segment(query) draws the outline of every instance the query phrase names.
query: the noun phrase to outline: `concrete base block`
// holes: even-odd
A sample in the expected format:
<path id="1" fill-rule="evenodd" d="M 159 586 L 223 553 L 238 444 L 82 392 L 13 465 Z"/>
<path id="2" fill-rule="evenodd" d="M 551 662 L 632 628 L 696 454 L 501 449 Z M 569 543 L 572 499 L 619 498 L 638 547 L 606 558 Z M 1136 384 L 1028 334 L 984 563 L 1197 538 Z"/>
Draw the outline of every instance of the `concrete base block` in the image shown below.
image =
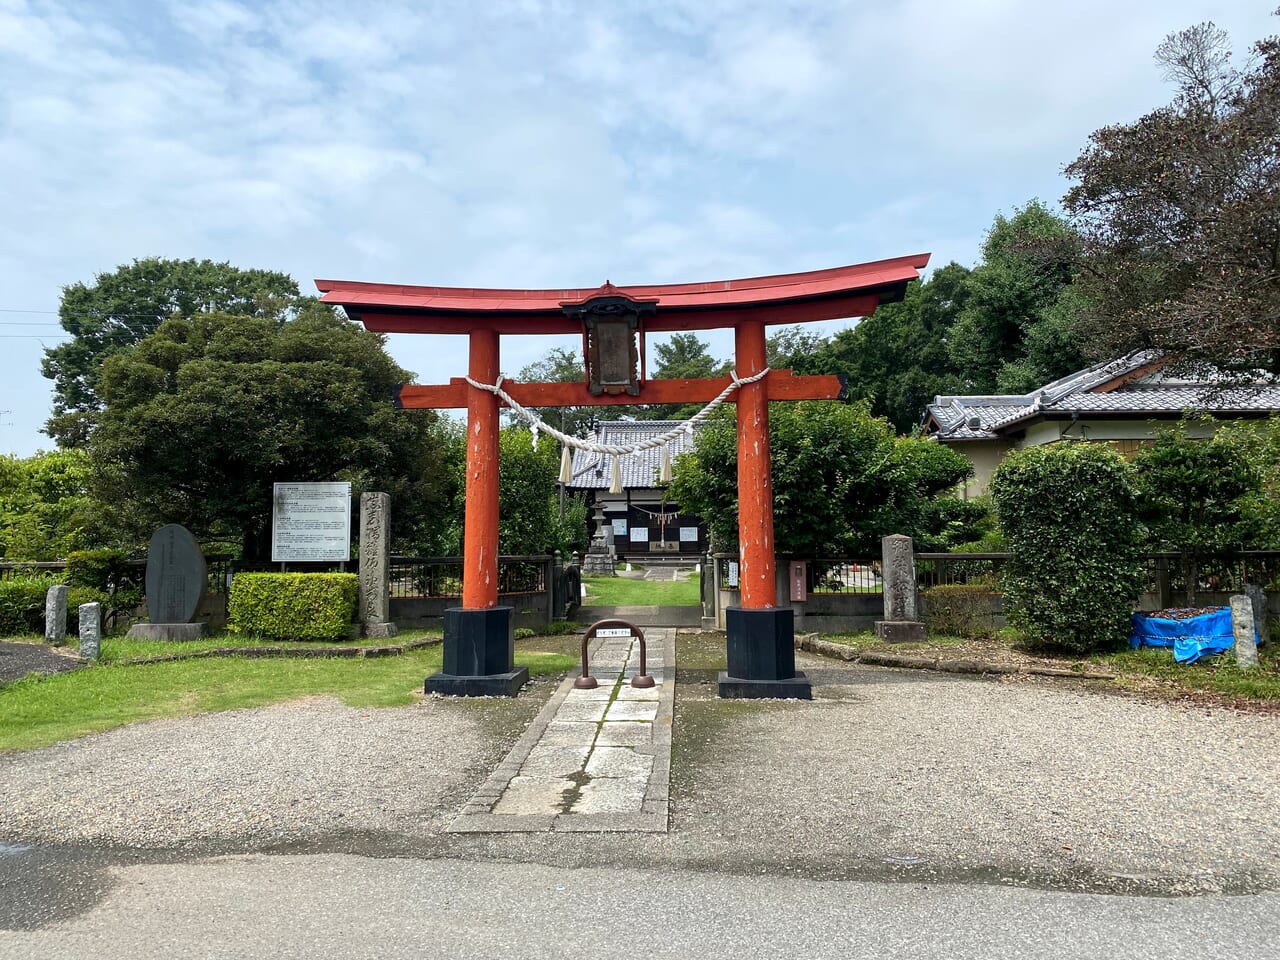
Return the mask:
<path id="1" fill-rule="evenodd" d="M 398 636 L 398 630 L 395 624 L 390 622 L 372 622 L 363 624 L 362 631 L 362 636 L 366 638 L 375 639 L 385 639 Z"/>
<path id="2" fill-rule="evenodd" d="M 874 625 L 874 631 L 877 638 L 884 642 L 891 643 L 925 642 L 927 638 L 925 624 L 917 621 L 876 621 Z"/>
<path id="3" fill-rule="evenodd" d="M 133 625 L 125 635 L 129 638 L 151 640 L 176 641 L 197 640 L 209 635 L 209 623 L 201 621 L 193 623 L 141 623 Z"/>
<path id="4" fill-rule="evenodd" d="M 795 672 L 794 676 L 788 679 L 766 680 L 750 680 L 730 677 L 726 671 L 720 671 L 718 675 L 718 694 L 720 698 L 731 699 L 791 699 L 812 700 L 812 688 L 810 682 L 803 672 Z"/>
<path id="5" fill-rule="evenodd" d="M 439 673 L 427 677 L 424 683 L 424 692 L 428 694 L 435 693 L 452 696 L 474 697 L 479 696 L 500 696 L 515 697 L 521 688 L 529 680 L 528 668 L 522 667 L 502 674 L 474 676 L 461 676 Z"/>

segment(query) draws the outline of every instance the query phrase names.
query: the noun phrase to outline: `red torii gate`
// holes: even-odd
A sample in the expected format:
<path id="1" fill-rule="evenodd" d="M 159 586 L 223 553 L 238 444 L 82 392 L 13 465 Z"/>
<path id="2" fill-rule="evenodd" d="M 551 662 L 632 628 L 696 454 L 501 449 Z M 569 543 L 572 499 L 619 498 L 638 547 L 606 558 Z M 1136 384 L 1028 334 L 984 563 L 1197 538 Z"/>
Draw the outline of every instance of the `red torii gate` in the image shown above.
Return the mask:
<path id="1" fill-rule="evenodd" d="M 585 382 L 524 384 L 503 380 L 502 388 L 516 403 L 529 407 L 710 402 L 730 384 L 732 378 L 649 380 L 644 377 L 644 336 L 648 333 L 734 328 L 736 375 L 744 380 L 766 370 L 766 326 L 868 316 L 882 303 L 901 300 L 908 282 L 918 278 L 930 255 L 919 255 L 803 273 L 701 283 L 552 290 L 473 289 L 316 280 L 324 302 L 339 306 L 370 330 L 385 333 L 466 334 L 469 339 L 469 378 L 479 384 L 496 385 L 499 375 L 499 339 L 502 334 L 582 334 L 588 375 Z M 761 380 L 740 386 L 732 399 L 737 405 L 741 606 L 727 609 L 727 670 L 720 678 L 721 697 L 809 697 L 809 682 L 794 670 L 792 611 L 777 609 L 768 420 L 769 400 L 836 399 L 843 387 L 836 376 L 794 376 L 788 371 L 770 370 Z M 497 605 L 499 397 L 456 377 L 446 385 L 400 387 L 396 404 L 404 408 L 467 408 L 467 456 L 462 607 L 446 611 L 443 671 L 427 679 L 426 690 L 465 695 L 514 694 L 527 678 L 527 671 L 514 669 L 512 608 Z"/>

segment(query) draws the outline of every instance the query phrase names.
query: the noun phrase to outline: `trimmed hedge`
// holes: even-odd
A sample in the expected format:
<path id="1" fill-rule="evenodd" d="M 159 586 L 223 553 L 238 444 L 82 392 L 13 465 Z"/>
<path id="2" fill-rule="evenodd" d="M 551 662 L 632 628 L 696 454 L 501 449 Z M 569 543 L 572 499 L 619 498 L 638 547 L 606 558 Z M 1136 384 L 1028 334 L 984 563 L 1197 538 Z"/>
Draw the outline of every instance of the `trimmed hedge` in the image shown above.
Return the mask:
<path id="1" fill-rule="evenodd" d="M 230 628 L 257 638 L 280 640 L 337 640 L 346 638 L 356 610 L 358 586 L 358 578 L 356 574 L 243 573 L 233 576 L 229 599 L 228 618 Z"/>
<path id="2" fill-rule="evenodd" d="M 1132 609 L 1141 585 L 1141 568 L 1136 553 L 1141 536 L 1132 470 L 1110 446 L 1072 440 L 1019 450 L 1010 454 L 994 474 L 992 491 L 1002 528 L 1008 540 L 1010 556 L 1002 578 L 1007 618 L 1034 640 L 1078 652 L 1117 648 L 1127 640 Z"/>
<path id="3" fill-rule="evenodd" d="M 925 619 L 930 633 L 970 638 L 989 637 L 994 635 L 996 630 L 992 607 L 998 594 L 988 586 L 980 584 L 943 584 L 920 591 L 924 605 Z"/>

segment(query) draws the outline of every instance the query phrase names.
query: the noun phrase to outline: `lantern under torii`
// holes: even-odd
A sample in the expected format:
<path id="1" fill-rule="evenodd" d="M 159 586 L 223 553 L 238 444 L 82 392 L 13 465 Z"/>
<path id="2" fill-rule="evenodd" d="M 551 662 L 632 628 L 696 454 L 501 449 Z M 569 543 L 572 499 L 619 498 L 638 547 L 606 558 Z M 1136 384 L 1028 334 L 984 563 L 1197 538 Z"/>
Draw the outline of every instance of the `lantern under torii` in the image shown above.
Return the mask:
<path id="1" fill-rule="evenodd" d="M 930 257 L 924 254 L 818 271 L 716 282 L 558 290 L 472 289 L 316 280 L 324 302 L 343 307 L 349 316 L 375 332 L 466 335 L 469 340 L 468 376 L 437 386 L 402 386 L 396 404 L 404 408 L 466 408 L 468 436 L 462 606 L 446 611 L 443 671 L 426 679 L 426 691 L 465 695 L 515 694 L 528 676 L 514 665 L 513 608 L 498 604 L 498 503 L 499 409 L 507 400 L 526 408 L 569 406 L 711 402 L 736 383 L 730 398 L 737 406 L 741 605 L 726 610 L 727 669 L 720 677 L 719 693 L 726 697 L 810 697 L 810 683 L 794 669 L 793 612 L 777 607 L 768 426 L 768 401 L 837 398 L 844 384 L 836 376 L 794 376 L 787 370 L 767 370 L 765 326 L 868 316 L 882 303 L 898 301 Z M 651 333 L 727 328 L 735 329 L 735 376 L 722 378 L 649 380 L 645 368 L 645 337 Z M 499 341 L 502 334 L 581 334 L 587 374 L 581 383 L 523 383 L 499 379 Z"/>

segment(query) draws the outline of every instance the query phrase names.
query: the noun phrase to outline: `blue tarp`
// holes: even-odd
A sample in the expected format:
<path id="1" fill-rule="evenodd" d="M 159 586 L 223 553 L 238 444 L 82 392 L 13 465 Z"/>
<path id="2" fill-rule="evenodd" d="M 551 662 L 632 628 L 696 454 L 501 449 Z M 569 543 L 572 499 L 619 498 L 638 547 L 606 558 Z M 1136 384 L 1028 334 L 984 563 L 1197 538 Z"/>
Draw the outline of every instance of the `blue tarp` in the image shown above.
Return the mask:
<path id="1" fill-rule="evenodd" d="M 1133 632 L 1130 641 L 1130 647 L 1173 647 L 1175 662 L 1192 663 L 1205 656 L 1221 653 L 1234 647 L 1234 639 L 1230 608 L 1225 606 L 1187 619 L 1173 619 L 1135 613 L 1132 618 Z M 1255 644 L 1258 639 L 1255 629 Z"/>

